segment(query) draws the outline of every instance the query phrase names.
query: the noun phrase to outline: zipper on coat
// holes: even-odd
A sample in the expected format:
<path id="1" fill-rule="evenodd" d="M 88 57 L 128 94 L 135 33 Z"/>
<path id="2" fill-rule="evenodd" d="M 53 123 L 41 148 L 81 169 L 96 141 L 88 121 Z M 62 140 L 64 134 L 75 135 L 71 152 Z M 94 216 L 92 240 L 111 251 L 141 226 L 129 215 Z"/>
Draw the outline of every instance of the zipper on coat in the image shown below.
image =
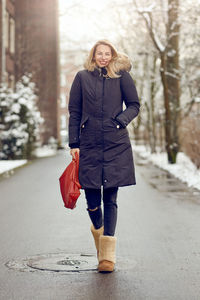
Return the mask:
<path id="1" fill-rule="evenodd" d="M 103 97 L 104 95 L 105 83 L 105 77 L 103 77 Z"/>
<path id="2" fill-rule="evenodd" d="M 104 174 L 104 127 L 103 122 L 104 106 L 104 91 L 105 81 L 105 77 L 103 77 L 103 81 L 102 94 L 102 185 L 104 188 L 104 179 L 105 181 Z"/>

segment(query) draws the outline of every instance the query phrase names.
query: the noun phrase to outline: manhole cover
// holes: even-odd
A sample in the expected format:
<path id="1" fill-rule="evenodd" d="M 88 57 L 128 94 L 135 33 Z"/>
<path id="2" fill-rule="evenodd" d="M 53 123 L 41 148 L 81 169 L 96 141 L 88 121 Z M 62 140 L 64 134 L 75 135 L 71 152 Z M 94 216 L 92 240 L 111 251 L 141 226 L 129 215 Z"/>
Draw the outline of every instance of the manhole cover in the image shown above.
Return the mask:
<path id="1" fill-rule="evenodd" d="M 55 254 L 53 255 L 48 255 L 50 256 L 39 258 L 41 257 L 30 259 L 27 264 L 27 265 L 32 268 L 41 270 L 54 271 L 65 271 L 63 272 L 72 271 L 87 271 L 96 270 L 97 264 L 97 258 L 91 255 L 92 256 L 86 255 L 77 255 L 73 254 L 69 255 L 69 254 L 65 255 L 61 254 Z"/>
<path id="2" fill-rule="evenodd" d="M 9 261 L 5 264 L 8 268 L 19 271 L 26 272 L 37 272 L 41 271 L 52 272 L 56 272 L 61 274 L 77 272 L 92 272 L 97 271 L 97 259 L 96 255 L 84 254 L 78 254 L 56 253 L 50 254 L 42 254 L 28 257 L 24 259 L 14 259 Z M 133 259 L 126 259 L 117 257 L 117 262 L 115 270 L 119 271 L 120 270 L 125 270 L 134 268 L 137 262 Z"/>
<path id="3" fill-rule="evenodd" d="M 33 272 L 37 270 L 43 271 L 60 272 L 70 272 L 93 271 L 97 271 L 97 260 L 96 256 L 87 254 L 76 254 L 56 253 L 51 254 L 39 255 L 28 257 L 26 259 L 16 260 L 11 260 L 5 264 L 8 268 L 17 270 L 22 271 L 28 271 Z"/>

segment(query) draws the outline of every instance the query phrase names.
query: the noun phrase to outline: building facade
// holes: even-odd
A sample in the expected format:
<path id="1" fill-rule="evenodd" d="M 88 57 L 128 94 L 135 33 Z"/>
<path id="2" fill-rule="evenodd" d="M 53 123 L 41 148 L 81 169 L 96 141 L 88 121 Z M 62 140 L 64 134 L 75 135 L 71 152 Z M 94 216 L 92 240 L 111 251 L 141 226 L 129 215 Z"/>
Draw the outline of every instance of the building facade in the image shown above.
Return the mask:
<path id="1" fill-rule="evenodd" d="M 1 82 L 5 82 L 10 88 L 14 88 L 15 82 L 15 17 L 16 19 L 15 12 L 15 1 L 13 0 L 1 0 L 0 5 L 0 38 L 0 74 Z"/>
<path id="2" fill-rule="evenodd" d="M 59 89 L 59 44 L 58 21 L 58 0 L 0 0 L 0 20 L 1 24 L 0 29 L 1 38 L 0 45 L 0 81 L 7 83 L 9 87 L 14 88 L 15 83 L 25 74 L 32 74 L 32 81 L 36 84 L 38 99 L 38 107 L 45 122 L 41 126 L 41 144 L 47 144 L 51 137 L 58 139 L 58 111 Z"/>
<path id="3" fill-rule="evenodd" d="M 57 108 L 59 96 L 59 56 L 58 11 L 58 5 L 57 0 L 16 0 L 16 34 L 18 38 L 16 45 L 16 63 L 15 67 L 16 73 L 16 80 L 20 79 L 20 77 L 27 73 L 31 73 L 34 81 L 38 89 L 38 93 L 39 99 L 38 103 L 39 109 L 44 120 L 42 127 L 42 133 L 41 138 L 43 144 L 47 143 L 50 137 L 58 138 L 57 115 L 58 115 Z"/>

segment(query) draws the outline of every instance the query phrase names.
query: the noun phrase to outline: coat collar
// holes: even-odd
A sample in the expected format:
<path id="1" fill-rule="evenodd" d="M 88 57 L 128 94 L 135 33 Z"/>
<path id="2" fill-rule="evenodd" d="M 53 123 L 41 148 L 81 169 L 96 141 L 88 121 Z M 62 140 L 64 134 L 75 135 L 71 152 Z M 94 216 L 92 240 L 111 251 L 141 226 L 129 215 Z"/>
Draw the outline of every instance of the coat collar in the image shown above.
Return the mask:
<path id="1" fill-rule="evenodd" d="M 107 76 L 107 71 L 105 67 L 101 68 L 97 67 L 93 70 L 95 71 L 92 71 L 93 75 L 97 77 L 102 77 L 109 78 L 108 74 Z"/>

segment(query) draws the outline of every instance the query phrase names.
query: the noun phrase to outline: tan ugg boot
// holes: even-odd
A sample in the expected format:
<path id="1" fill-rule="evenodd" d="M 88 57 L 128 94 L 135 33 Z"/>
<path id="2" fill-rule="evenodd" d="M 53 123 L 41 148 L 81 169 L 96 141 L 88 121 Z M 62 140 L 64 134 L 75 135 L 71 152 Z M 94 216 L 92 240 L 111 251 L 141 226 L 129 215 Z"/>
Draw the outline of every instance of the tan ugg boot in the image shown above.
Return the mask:
<path id="1" fill-rule="evenodd" d="M 112 236 L 107 236 L 101 235 L 99 239 L 99 260 L 98 271 L 101 272 L 111 272 L 114 270 L 114 266 L 116 262 L 115 250 L 116 246 L 116 237 Z"/>
<path id="2" fill-rule="evenodd" d="M 91 230 L 94 240 L 97 251 L 97 258 L 99 254 L 99 239 L 100 235 L 103 235 L 104 227 L 102 226 L 101 228 L 97 229 L 96 230 L 92 224 L 91 226 Z"/>

